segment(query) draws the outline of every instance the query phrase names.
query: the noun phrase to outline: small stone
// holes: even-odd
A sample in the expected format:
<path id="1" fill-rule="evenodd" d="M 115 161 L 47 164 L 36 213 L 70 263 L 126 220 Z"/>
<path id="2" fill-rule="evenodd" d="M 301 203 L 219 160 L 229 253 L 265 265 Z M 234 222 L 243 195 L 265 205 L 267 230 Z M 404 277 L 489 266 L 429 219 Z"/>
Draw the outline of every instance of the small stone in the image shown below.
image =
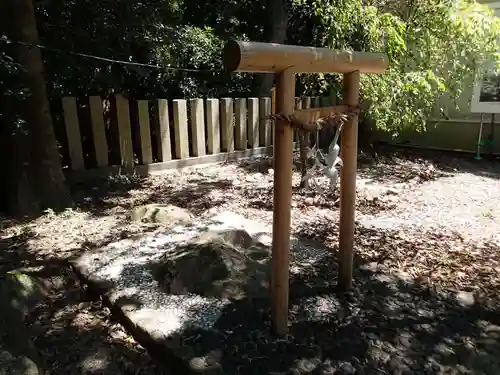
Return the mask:
<path id="1" fill-rule="evenodd" d="M 334 367 L 332 366 L 332 362 L 331 360 L 327 358 L 327 359 L 323 361 L 323 367 Z"/>
<path id="2" fill-rule="evenodd" d="M 412 281 L 409 273 L 404 271 L 397 271 L 396 270 L 395 275 L 404 281 L 408 283 L 408 282 Z"/>
<path id="3" fill-rule="evenodd" d="M 299 360 L 296 367 L 298 368 L 301 373 L 305 373 L 306 374 L 312 372 L 316 367 L 313 363 L 308 360 L 304 359 L 300 359 L 302 360 Z"/>
<path id="4" fill-rule="evenodd" d="M 305 199 L 304 202 L 307 205 L 312 206 L 314 203 L 314 199 L 310 197 L 309 197 Z"/>
<path id="5" fill-rule="evenodd" d="M 124 340 L 128 337 L 127 333 L 122 330 L 118 329 L 114 330 L 109 333 L 110 338 L 113 340 L 119 341 Z"/>
<path id="6" fill-rule="evenodd" d="M 321 359 L 318 357 L 310 359 L 310 361 L 315 367 L 319 367 L 317 366 L 321 365 Z"/>
<path id="7" fill-rule="evenodd" d="M 385 363 L 390 359 L 390 355 L 377 346 L 374 346 L 369 349 L 369 356 L 374 360 L 378 362 Z"/>
<path id="8" fill-rule="evenodd" d="M 201 370 L 205 368 L 205 362 L 203 358 L 201 357 L 194 357 L 196 358 L 192 358 L 189 362 L 191 368 L 195 370 Z"/>
<path id="9" fill-rule="evenodd" d="M 431 332 L 432 330 L 433 329 L 431 324 L 425 323 L 423 323 L 418 325 L 418 328 L 424 331 Z"/>
<path id="10" fill-rule="evenodd" d="M 218 365 L 218 361 L 215 357 L 211 355 L 207 355 L 206 357 L 205 355 L 205 362 L 207 366 L 214 367 Z"/>
<path id="11" fill-rule="evenodd" d="M 439 363 L 438 364 L 434 358 L 429 358 L 427 363 L 424 365 L 424 369 L 430 371 L 437 373 L 440 373 L 441 371 L 441 366 Z"/>
<path id="12" fill-rule="evenodd" d="M 444 343 L 438 343 L 435 347 L 435 352 L 442 355 L 443 356 L 448 356 L 453 355 L 455 354 L 453 349 L 449 346 Z"/>
<path id="13" fill-rule="evenodd" d="M 350 362 L 341 362 L 338 367 L 344 374 L 354 374 L 356 373 L 356 369 L 354 367 Z"/>
<path id="14" fill-rule="evenodd" d="M 396 188 L 389 188 L 386 190 L 386 194 L 391 195 L 398 195 L 400 192 L 400 190 Z"/>
<path id="15" fill-rule="evenodd" d="M 195 371 L 202 371 L 206 370 L 213 369 L 220 367 L 219 363 L 212 357 L 208 356 L 204 356 L 202 357 L 196 357 L 192 358 L 189 362 L 190 367 Z"/>
<path id="16" fill-rule="evenodd" d="M 185 209 L 173 205 L 165 204 L 149 204 L 140 206 L 133 209 L 130 214 L 130 218 L 132 221 L 136 221 L 160 223 L 165 225 L 186 224 L 192 222 L 192 217 L 189 211 Z"/>
<path id="17" fill-rule="evenodd" d="M 392 283 L 396 280 L 390 275 L 384 274 L 380 274 L 376 276 L 376 278 L 377 280 L 385 283 Z"/>
<path id="18" fill-rule="evenodd" d="M 389 366 L 390 366 L 392 371 L 391 374 L 398 375 L 402 375 L 407 373 L 409 369 L 409 367 L 403 363 L 401 359 L 397 357 L 393 357 L 389 362 Z"/>
<path id="19" fill-rule="evenodd" d="M 422 317 L 431 318 L 435 316 L 434 312 L 426 309 L 417 309 L 417 314 Z"/>
<path id="20" fill-rule="evenodd" d="M 335 375 L 336 371 L 333 367 L 329 366 L 321 368 L 321 369 L 319 373 L 322 375 Z"/>
<path id="21" fill-rule="evenodd" d="M 411 336 L 409 333 L 405 332 L 403 332 L 398 338 L 398 343 L 399 341 L 400 345 L 406 348 L 410 348 L 411 346 Z"/>
<path id="22" fill-rule="evenodd" d="M 492 324 L 489 324 L 485 329 L 486 332 L 500 332 L 500 326 Z"/>
<path id="23" fill-rule="evenodd" d="M 360 266 L 360 270 L 361 269 L 365 271 L 369 271 L 376 272 L 379 266 L 380 265 L 376 262 L 370 262 L 365 264 L 364 264 Z"/>
<path id="24" fill-rule="evenodd" d="M 475 301 L 475 300 L 474 296 L 472 292 L 461 291 L 456 294 L 456 299 L 459 304 L 463 307 L 469 307 L 474 305 Z"/>

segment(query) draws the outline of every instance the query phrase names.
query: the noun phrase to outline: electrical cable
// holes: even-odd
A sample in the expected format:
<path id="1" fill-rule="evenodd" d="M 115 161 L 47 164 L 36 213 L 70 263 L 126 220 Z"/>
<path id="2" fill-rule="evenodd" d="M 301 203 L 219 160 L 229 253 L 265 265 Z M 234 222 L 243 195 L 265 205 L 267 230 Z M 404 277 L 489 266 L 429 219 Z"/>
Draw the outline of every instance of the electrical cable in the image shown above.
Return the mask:
<path id="1" fill-rule="evenodd" d="M 83 53 L 64 50 L 56 48 L 48 47 L 43 45 L 30 43 L 11 39 L 5 36 L 0 37 L 0 41 L 3 41 L 7 44 L 13 43 L 30 47 L 34 47 L 52 52 L 72 55 L 81 57 L 110 63 L 126 65 L 153 69 L 173 71 L 195 72 L 216 73 L 222 73 L 223 70 L 198 69 L 184 68 L 179 67 L 163 66 L 151 64 L 134 62 L 130 61 L 119 60 L 88 54 Z"/>

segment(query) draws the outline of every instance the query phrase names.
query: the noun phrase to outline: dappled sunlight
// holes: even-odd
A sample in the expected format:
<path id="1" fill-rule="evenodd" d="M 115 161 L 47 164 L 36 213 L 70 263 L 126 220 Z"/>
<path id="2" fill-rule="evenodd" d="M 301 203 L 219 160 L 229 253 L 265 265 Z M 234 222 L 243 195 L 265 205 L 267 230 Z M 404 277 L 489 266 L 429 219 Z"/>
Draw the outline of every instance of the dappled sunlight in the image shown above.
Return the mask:
<path id="1" fill-rule="evenodd" d="M 112 288 L 103 300 L 124 312 L 119 322 L 136 321 L 152 332 L 151 338 L 168 343 L 184 342 L 189 357 L 200 367 L 217 362 L 227 372 L 242 368 L 262 373 L 312 369 L 323 372 L 380 369 L 389 373 L 416 368 L 436 373 L 462 366 L 478 371 L 486 366 L 496 369 L 492 356 L 499 350 L 495 340 L 500 324 L 497 317 L 500 259 L 498 253 L 499 243 L 495 239 L 473 238 L 445 228 L 392 227 L 391 221 L 377 220 L 383 214 L 402 224 L 407 204 L 415 205 L 415 215 L 430 211 L 436 221 L 446 210 L 445 200 L 450 180 L 470 179 L 463 191 L 474 187 L 471 200 L 464 199 L 458 203 L 471 207 L 482 200 L 476 175 L 456 167 L 454 171 L 431 161 L 412 160 L 397 164 L 402 160 L 387 158 L 370 165 L 361 164 L 357 207 L 359 220 L 356 225 L 354 287 L 350 296 L 339 295 L 336 290 L 338 237 L 338 192 L 308 191 L 296 188 L 293 193 L 292 228 L 293 234 L 290 264 L 290 334 L 278 341 L 270 333 L 270 302 L 266 295 L 223 302 L 193 294 L 167 295 L 166 278 L 156 277 L 154 271 L 167 250 L 209 227 L 201 224 L 208 217 L 219 216 L 218 224 L 235 222 L 235 213 L 260 224 L 249 229 L 255 239 L 267 246 L 271 245 L 272 198 L 272 167 L 266 159 L 188 169 L 140 180 L 135 187 L 120 189 L 115 185 L 107 198 L 94 188 L 93 198 L 77 208 L 60 213 L 47 212 L 34 220 L 5 225 L 0 240 L 5 265 L 40 264 L 43 256 L 65 257 L 85 253 L 93 276 L 104 281 L 99 287 Z M 35 325 L 52 327 L 38 336 L 36 342 L 42 348 L 60 339 L 59 346 L 73 353 L 61 364 L 56 363 L 60 354 L 43 351 L 57 374 L 78 363 L 81 368 L 119 372 L 117 368 L 133 366 L 124 359 L 117 365 L 100 346 L 142 358 L 144 352 L 123 329 L 118 331 L 102 304 L 79 294 L 79 286 L 64 293 L 78 294 L 71 303 L 48 302 Z M 192 217 L 187 225 L 131 220 L 131 209 L 154 202 L 162 207 L 179 206 Z M 429 210 L 418 208 L 419 200 L 408 198 L 426 189 L 441 198 L 427 202 Z M 495 211 L 483 205 L 478 211 L 485 223 L 495 223 Z M 388 226 L 384 228 L 364 226 L 364 217 Z M 377 166 L 391 175 L 389 179 L 377 174 Z M 448 222 L 454 226 L 464 221 L 458 216 Z M 497 179 L 488 176 L 487 183 L 496 186 Z M 298 187 L 299 175 L 294 171 L 294 183 Z M 79 346 L 93 347 L 92 351 L 82 350 Z M 188 282 L 177 290 L 191 288 Z M 276 353 L 285 360 L 275 362 Z"/>
<path id="2" fill-rule="evenodd" d="M 109 352 L 108 354 L 104 348 L 98 348 L 95 353 L 90 353 L 77 364 L 78 368 L 87 373 L 97 373 L 105 371 L 109 367 L 110 363 Z"/>

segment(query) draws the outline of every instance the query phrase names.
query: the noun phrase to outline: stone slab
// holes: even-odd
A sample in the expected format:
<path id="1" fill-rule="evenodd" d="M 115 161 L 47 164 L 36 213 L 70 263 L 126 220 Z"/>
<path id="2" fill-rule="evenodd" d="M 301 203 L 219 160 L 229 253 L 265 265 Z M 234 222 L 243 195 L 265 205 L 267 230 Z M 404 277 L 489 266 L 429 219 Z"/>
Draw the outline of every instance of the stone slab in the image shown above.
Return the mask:
<path id="1" fill-rule="evenodd" d="M 160 351 L 166 349 L 177 358 L 188 364 L 189 371 L 208 373 L 220 373 L 217 358 L 221 353 L 197 353 L 183 334 L 188 331 L 209 332 L 216 340 L 219 336 L 214 326 L 221 315 L 231 305 L 232 301 L 213 298 L 207 298 L 197 295 L 169 295 L 163 292 L 154 278 L 151 265 L 162 258 L 166 254 L 207 232 L 221 232 L 233 229 L 245 230 L 254 240 L 271 247 L 271 226 L 251 220 L 231 212 L 225 212 L 208 219 L 158 230 L 135 239 L 126 239 L 87 253 L 72 261 L 73 266 L 86 282 L 98 288 L 106 300 L 125 319 L 131 333 L 142 343 L 146 341 Z M 315 259 L 324 256 L 326 251 L 310 247 L 301 247 L 297 241 L 293 239 L 291 255 L 291 273 L 304 271 Z M 324 312 L 329 313 L 336 309 L 330 301 L 308 301 Z M 301 314 L 308 315 L 310 309 L 302 309 Z"/>
<path id="2" fill-rule="evenodd" d="M 97 288 L 128 322 L 131 329 L 143 339 L 159 343 L 171 350 L 175 356 L 196 364 L 197 358 L 192 355 L 189 347 L 180 342 L 183 330 L 188 327 L 196 327 L 209 331 L 222 310 L 229 302 L 197 296 L 167 295 L 160 290 L 148 266 L 167 252 L 189 241 L 207 231 L 224 231 L 230 229 L 243 229 L 263 244 L 271 244 L 270 228 L 263 224 L 252 221 L 230 212 L 225 212 L 203 222 L 180 225 L 146 234 L 138 239 L 125 239 L 102 248 L 86 253 L 72 261 L 72 265 L 85 281 Z"/>

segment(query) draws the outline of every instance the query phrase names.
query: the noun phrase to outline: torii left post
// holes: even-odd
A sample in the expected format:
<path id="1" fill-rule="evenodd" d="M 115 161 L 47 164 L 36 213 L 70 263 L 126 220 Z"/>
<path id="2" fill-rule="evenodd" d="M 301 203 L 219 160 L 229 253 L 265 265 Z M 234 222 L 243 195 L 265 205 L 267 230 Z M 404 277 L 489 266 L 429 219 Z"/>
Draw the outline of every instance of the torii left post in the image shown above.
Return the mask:
<path id="1" fill-rule="evenodd" d="M 359 94 L 359 73 L 375 74 L 384 72 L 389 64 L 385 54 L 335 51 L 331 49 L 239 41 L 228 41 L 224 48 L 223 58 L 225 67 L 228 71 L 263 73 L 276 73 L 276 113 L 285 116 L 293 115 L 295 108 L 295 73 L 344 73 L 344 104 L 357 107 Z M 274 189 L 272 253 L 271 298 L 272 302 L 271 313 L 272 327 L 275 334 L 284 335 L 288 330 L 289 274 L 289 259 L 291 216 L 293 151 L 293 129 L 287 120 L 279 120 L 275 122 L 274 153 Z M 341 154 L 344 164 L 341 176 L 339 275 L 339 286 L 344 289 L 350 288 L 352 277 L 356 177 L 357 153 L 357 116 L 352 116 L 344 126 L 341 147 Z"/>

